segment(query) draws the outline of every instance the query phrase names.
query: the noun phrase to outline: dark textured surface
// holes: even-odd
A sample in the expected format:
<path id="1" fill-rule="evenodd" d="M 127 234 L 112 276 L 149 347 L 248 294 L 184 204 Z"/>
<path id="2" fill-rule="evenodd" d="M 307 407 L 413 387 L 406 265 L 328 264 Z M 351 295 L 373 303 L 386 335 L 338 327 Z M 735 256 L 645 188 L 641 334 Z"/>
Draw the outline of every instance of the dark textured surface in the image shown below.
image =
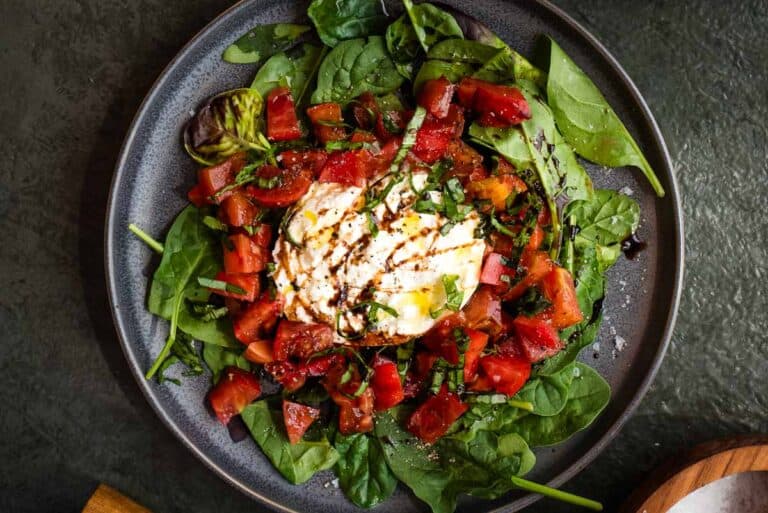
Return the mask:
<path id="1" fill-rule="evenodd" d="M 1 247 L 0 278 L 6 292 L 0 300 L 2 388 L 0 392 L 0 511 L 78 511 L 97 481 L 106 481 L 158 511 L 259 511 L 263 509 L 223 483 L 179 444 L 155 417 L 132 378 L 118 346 L 105 300 L 101 247 L 104 204 L 116 154 L 131 117 L 154 78 L 188 38 L 227 5 L 207 0 L 172 2 L 6 1 L 0 7 L 5 24 L 1 34 L 0 128 L 6 154 L 0 177 Z M 764 1 L 725 7 L 718 2 L 657 3 L 562 0 L 559 4 L 591 30 L 619 59 L 646 97 L 667 138 L 682 187 L 687 226 L 688 270 L 678 329 L 658 379 L 640 409 L 609 449 L 565 488 L 617 504 L 652 465 L 694 442 L 735 432 L 768 431 L 768 406 L 763 388 L 768 369 L 765 275 L 767 223 L 760 210 L 768 201 L 765 118 L 768 113 L 767 45 L 762 34 L 768 22 Z M 543 501 L 530 511 L 567 511 Z"/>

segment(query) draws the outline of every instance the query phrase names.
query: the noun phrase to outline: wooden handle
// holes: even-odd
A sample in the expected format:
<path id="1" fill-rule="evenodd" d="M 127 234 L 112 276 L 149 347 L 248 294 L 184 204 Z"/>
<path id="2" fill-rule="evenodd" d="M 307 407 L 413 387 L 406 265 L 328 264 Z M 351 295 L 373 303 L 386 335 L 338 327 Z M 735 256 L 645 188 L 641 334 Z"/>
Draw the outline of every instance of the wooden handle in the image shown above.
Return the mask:
<path id="1" fill-rule="evenodd" d="M 150 513 L 152 512 L 131 500 L 114 489 L 104 484 L 100 484 L 88 501 L 82 511 L 82 513 Z"/>

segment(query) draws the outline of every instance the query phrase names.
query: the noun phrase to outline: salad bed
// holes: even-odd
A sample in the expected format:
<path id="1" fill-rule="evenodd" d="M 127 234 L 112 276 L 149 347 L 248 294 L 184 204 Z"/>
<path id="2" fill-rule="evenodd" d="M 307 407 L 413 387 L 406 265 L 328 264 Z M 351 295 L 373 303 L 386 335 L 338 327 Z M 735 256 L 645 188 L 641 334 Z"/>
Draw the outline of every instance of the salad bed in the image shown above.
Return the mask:
<path id="1" fill-rule="evenodd" d="M 592 369 L 575 361 L 580 349 L 591 343 L 599 328 L 605 271 L 621 255 L 621 245 L 636 230 L 640 211 L 632 199 L 613 191 L 594 190 L 575 154 L 605 165 L 637 165 L 662 192 L 637 146 L 595 87 L 554 42 L 549 42 L 550 63 L 539 70 L 468 16 L 429 5 L 405 3 L 405 13 L 388 26 L 378 2 L 315 2 L 308 11 L 318 33 L 299 25 L 258 26 L 227 50 L 225 60 L 260 63 L 252 88 L 223 92 L 201 108 L 184 133 L 187 150 L 205 166 L 189 196 L 193 205 L 182 211 L 162 244 L 149 240 L 164 255 L 152 283 L 148 309 L 171 322 L 169 339 L 147 375 L 165 380 L 173 363 L 183 361 L 189 373 L 203 373 L 203 363 L 212 371 L 215 385 L 208 398 L 223 424 L 239 413 L 263 451 L 289 482 L 302 483 L 319 470 L 333 468 L 345 493 L 354 503 L 368 508 L 386 499 L 400 479 L 436 511 L 452 511 L 461 492 L 494 499 L 516 486 L 579 501 L 520 479 L 535 463 L 531 447 L 558 443 L 591 423 L 609 400 L 609 387 Z M 373 239 L 387 235 L 387 225 L 371 212 L 387 199 L 389 184 L 412 182 L 418 176 L 426 177 L 425 186 L 411 187 L 416 211 L 441 220 L 440 235 L 447 238 L 472 214 L 482 219 L 475 236 L 487 245 L 477 290 L 462 291 L 453 269 L 441 270 L 439 301 L 428 307 L 436 325 L 421 337 L 395 345 L 377 330 L 387 319 L 405 317 L 404 313 L 365 295 L 342 314 L 362 321 L 360 330 L 339 323 L 308 323 L 284 316 L 284 295 L 272 278 L 282 265 L 272 257 L 279 242 L 301 249 L 304 241 L 287 230 L 299 202 L 317 184 L 336 184 L 365 191 L 359 210 Z"/>

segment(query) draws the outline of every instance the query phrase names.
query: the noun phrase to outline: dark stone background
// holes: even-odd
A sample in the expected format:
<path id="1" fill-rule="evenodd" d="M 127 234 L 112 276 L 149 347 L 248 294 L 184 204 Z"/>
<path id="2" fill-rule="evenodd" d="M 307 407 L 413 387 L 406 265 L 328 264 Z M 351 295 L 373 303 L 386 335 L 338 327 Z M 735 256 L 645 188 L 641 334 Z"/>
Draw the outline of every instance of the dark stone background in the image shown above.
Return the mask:
<path id="1" fill-rule="evenodd" d="M 230 2 L 218 0 L 2 0 L 0 8 L 0 288 L 0 512 L 78 512 L 99 481 L 109 483 L 158 512 L 264 511 L 204 467 L 166 430 L 139 392 L 119 348 L 107 304 L 102 261 L 103 215 L 115 158 L 129 123 L 151 83 L 182 45 Z M 666 137 L 682 189 L 686 226 L 687 277 L 676 333 L 655 384 L 621 434 L 593 464 L 565 487 L 569 490 L 595 497 L 614 509 L 655 464 L 698 442 L 731 434 L 768 431 L 768 309 L 766 280 L 768 256 L 768 162 L 765 120 L 768 116 L 768 4 L 763 0 L 723 2 L 715 0 L 665 1 L 557 0 L 558 4 L 594 33 L 621 62 L 645 96 Z M 542 500 L 530 512 L 569 510 Z"/>

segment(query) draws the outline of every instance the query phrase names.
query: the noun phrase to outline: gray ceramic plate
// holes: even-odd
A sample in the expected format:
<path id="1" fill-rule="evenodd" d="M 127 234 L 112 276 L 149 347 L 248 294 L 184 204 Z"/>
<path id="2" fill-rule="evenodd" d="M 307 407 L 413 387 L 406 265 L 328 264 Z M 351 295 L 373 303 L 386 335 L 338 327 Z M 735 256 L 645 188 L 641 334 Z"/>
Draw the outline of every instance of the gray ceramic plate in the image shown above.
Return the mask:
<path id="1" fill-rule="evenodd" d="M 106 230 L 106 259 L 110 296 L 117 330 L 127 358 L 143 392 L 164 422 L 201 460 L 239 490 L 281 511 L 359 512 L 336 488 L 328 485 L 333 475 L 320 474 L 303 486 L 292 486 L 280 477 L 249 437 L 235 444 L 227 432 L 209 413 L 203 402 L 210 378 L 187 379 L 183 387 L 146 382 L 142 376 L 162 347 L 168 324 L 154 318 L 144 309 L 149 279 L 158 261 L 151 251 L 127 232 L 126 225 L 133 221 L 161 240 L 174 216 L 186 205 L 185 193 L 194 181 L 196 165 L 185 155 L 180 140 L 181 129 L 193 109 L 213 93 L 249 84 L 255 67 L 230 65 L 219 59 L 224 47 L 255 24 L 305 19 L 306 3 L 277 0 L 247 0 L 229 9 L 197 35 L 165 70 L 145 100 L 127 136 L 113 181 Z M 642 224 L 638 235 L 649 245 L 634 261 L 623 259 L 611 270 L 599 351 L 586 350 L 583 359 L 594 365 L 613 387 L 613 398 L 603 414 L 592 426 L 562 445 L 537 451 L 538 463 L 529 478 L 558 487 L 587 465 L 617 433 L 650 384 L 666 348 L 675 317 L 682 276 L 682 230 L 678 193 L 664 141 L 643 99 L 619 65 L 597 41 L 562 12 L 548 4 L 529 1 L 477 0 L 471 2 L 449 1 L 487 24 L 515 49 L 530 55 L 537 35 L 550 34 L 596 82 L 639 143 L 668 193 L 663 199 L 656 198 L 639 173 L 628 169 L 608 171 L 592 166 L 588 167 L 597 187 L 629 188 L 642 206 Z M 515 511 L 536 500 L 535 496 L 514 493 L 493 502 L 464 497 L 459 506 L 459 512 Z M 406 513 L 427 509 L 405 489 L 401 489 L 376 511 Z M 615 335 L 628 342 L 622 351 L 614 350 Z"/>

